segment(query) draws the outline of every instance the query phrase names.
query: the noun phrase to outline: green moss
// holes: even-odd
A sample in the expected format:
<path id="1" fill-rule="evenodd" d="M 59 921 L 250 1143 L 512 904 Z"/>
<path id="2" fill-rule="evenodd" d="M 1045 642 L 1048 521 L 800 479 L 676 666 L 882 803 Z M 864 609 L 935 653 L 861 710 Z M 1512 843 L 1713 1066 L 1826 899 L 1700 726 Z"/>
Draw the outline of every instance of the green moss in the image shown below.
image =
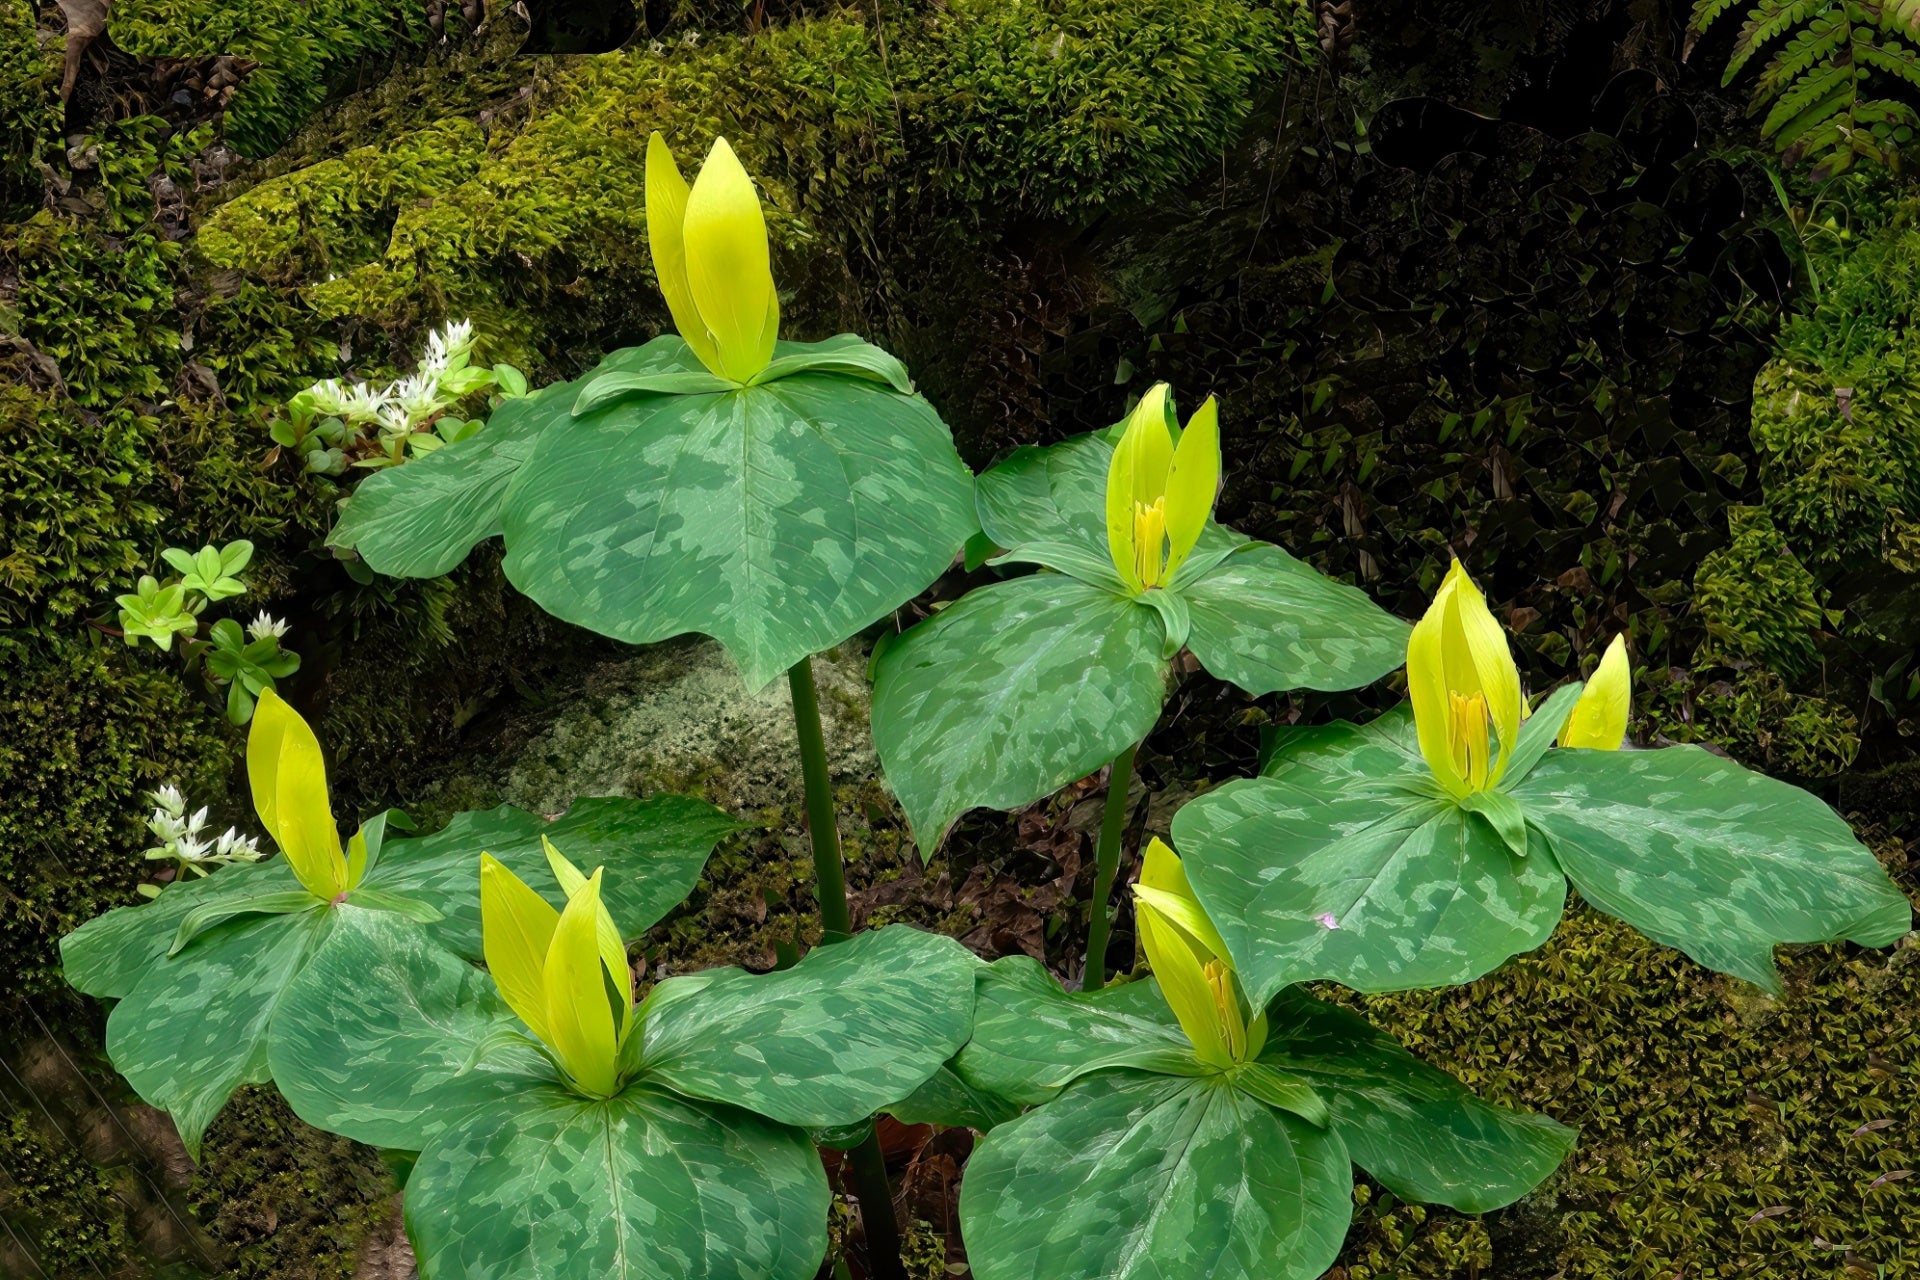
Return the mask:
<path id="1" fill-rule="evenodd" d="M 50 967 L 58 937 L 108 908 L 134 900 L 134 886 L 149 869 L 138 853 L 148 790 L 173 782 L 205 801 L 222 796 L 237 745 L 216 708 L 193 699 L 174 668 L 101 636 L 93 644 L 77 627 L 74 634 L 0 650 L 0 796 L 0 884 L 0 943 L 7 958 L 10 997 L 59 982 Z"/>
<path id="2" fill-rule="evenodd" d="M 1849 386 L 1837 387 L 1828 375 L 1776 359 L 1756 379 L 1752 426 L 1768 514 L 1809 566 L 1829 567 L 1878 558 L 1896 518 L 1920 511 L 1920 386 L 1899 367 L 1882 366 Z"/>
<path id="3" fill-rule="evenodd" d="M 46 1133 L 26 1110 L 18 1110 L 0 1128 L 0 1211 L 31 1240 L 36 1260 L 19 1259 L 20 1275 L 33 1274 L 34 1263 L 56 1275 L 105 1274 L 128 1259 L 132 1245 L 122 1221 L 100 1212 L 101 1206 L 112 1203 L 116 1190 L 112 1178 L 82 1157 L 66 1140 Z M 0 1247 L 0 1260 L 8 1254 Z"/>
<path id="4" fill-rule="evenodd" d="M 119 46 L 141 57 L 188 57 L 233 54 L 259 63 L 247 76 L 227 109 L 226 136 L 245 155 L 270 153 L 323 100 L 333 79 L 362 59 L 378 57 L 424 41 L 428 33 L 422 6 L 393 0 L 117 0 L 111 11 L 109 32 Z"/>
<path id="5" fill-rule="evenodd" d="M 1700 656 L 1763 663 L 1790 677 L 1807 670 L 1817 655 L 1812 635 L 1826 623 L 1815 580 L 1762 508 L 1735 508 L 1729 515 L 1732 543 L 1704 558 L 1695 576 L 1695 606 L 1708 634 Z"/>
<path id="6" fill-rule="evenodd" d="M 1853 711 L 1837 700 L 1794 691 L 1779 675 L 1761 668 L 1732 673 L 1732 678 L 1698 685 L 1692 672 L 1655 668 L 1636 673 L 1637 698 L 1644 720 L 1637 735 L 1643 739 L 1712 744 L 1762 771 L 1802 778 L 1825 778 L 1841 774 L 1852 765 L 1860 749 L 1859 722 Z"/>
<path id="7" fill-rule="evenodd" d="M 25 0 L 0 0 L 0 208 L 39 192 L 38 166 L 42 151 L 58 136 L 62 120 L 57 92 L 62 64 L 55 45 L 40 42 L 34 5 Z"/>

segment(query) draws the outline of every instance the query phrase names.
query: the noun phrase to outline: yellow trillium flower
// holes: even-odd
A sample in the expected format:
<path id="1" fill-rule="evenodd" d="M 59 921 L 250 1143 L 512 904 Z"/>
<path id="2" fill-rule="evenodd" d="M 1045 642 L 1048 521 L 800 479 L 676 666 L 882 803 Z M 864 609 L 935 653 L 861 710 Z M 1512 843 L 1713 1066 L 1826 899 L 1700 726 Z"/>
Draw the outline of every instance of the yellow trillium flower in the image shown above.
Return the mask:
<path id="1" fill-rule="evenodd" d="M 542 841 L 550 868 L 568 900 L 565 910 L 557 910 L 490 854 L 481 854 L 480 885 L 484 959 L 504 1002 L 549 1049 L 568 1076 L 583 1092 L 600 1097 L 612 1096 L 618 1088 L 618 1062 L 625 1043 L 634 1030 L 633 983 L 623 941 L 601 897 L 602 869 L 585 876 L 543 836 Z"/>
<path id="2" fill-rule="evenodd" d="M 1135 593 L 1158 587 L 1169 581 L 1195 547 L 1213 508 L 1221 469 L 1217 402 L 1211 397 L 1195 412 L 1176 439 L 1169 385 L 1160 382 L 1152 387 L 1131 412 L 1110 464 L 1105 502 L 1110 552 L 1122 581 Z"/>
<path id="3" fill-rule="evenodd" d="M 331 808 L 323 755 L 313 730 L 271 687 L 261 692 L 250 728 L 247 747 L 247 768 L 251 793 L 260 820 L 304 888 L 317 897 L 331 902 L 356 886 L 365 870 L 367 850 L 363 834 L 354 835 L 349 854 L 344 852 Z"/>
<path id="4" fill-rule="evenodd" d="M 1201 1060 L 1222 1069 L 1256 1057 L 1264 1046 L 1267 1032 L 1264 1013 L 1248 1023 L 1225 944 L 1195 896 L 1177 854 L 1159 838 L 1149 841 L 1135 893 L 1137 927 L 1151 966 L 1163 994 Z"/>
<path id="5" fill-rule="evenodd" d="M 1560 734 L 1558 746 L 1617 751 L 1624 743 L 1631 706 L 1631 676 L 1624 635 L 1616 634 L 1591 678 L 1586 684 Z"/>
<path id="6" fill-rule="evenodd" d="M 1518 673 L 1503 631 L 1488 609 L 1483 596 L 1456 559 L 1426 613 L 1413 629 L 1409 641 L 1407 676 L 1420 749 L 1438 782 L 1457 798 L 1497 785 L 1515 746 L 1524 709 Z"/>
<path id="7" fill-rule="evenodd" d="M 646 166 L 646 211 L 650 249 L 658 281 L 680 335 L 713 374 L 743 384 L 771 361 L 778 328 L 779 303 L 771 272 L 767 227 L 753 183 L 726 140 L 717 137 L 695 182 L 689 189 L 665 140 L 657 131 L 650 136 Z"/>

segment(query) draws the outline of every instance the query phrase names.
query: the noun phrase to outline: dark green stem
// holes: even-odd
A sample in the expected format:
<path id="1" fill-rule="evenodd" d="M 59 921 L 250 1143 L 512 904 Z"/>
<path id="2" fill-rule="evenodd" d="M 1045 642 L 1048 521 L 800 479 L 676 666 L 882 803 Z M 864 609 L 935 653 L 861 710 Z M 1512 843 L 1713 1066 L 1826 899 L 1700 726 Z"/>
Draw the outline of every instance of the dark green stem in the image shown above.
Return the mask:
<path id="1" fill-rule="evenodd" d="M 867 1247 L 868 1273 L 872 1280 L 907 1280 L 901 1257 L 901 1242 L 884 1155 L 876 1130 L 849 1153 Z"/>
<path id="2" fill-rule="evenodd" d="M 1098 991 L 1105 984 L 1105 958 L 1110 932 L 1108 902 L 1118 867 L 1126 815 L 1126 800 L 1138 747 L 1136 743 L 1121 752 L 1111 764 L 1096 860 L 1096 874 L 1090 915 L 1088 944 L 1082 986 L 1083 991 Z"/>
<path id="3" fill-rule="evenodd" d="M 816 873 L 816 893 L 823 929 L 822 944 L 844 941 L 851 937 L 851 924 L 839 838 L 816 687 L 809 657 L 797 662 L 788 672 L 803 771 L 807 815 Z"/>

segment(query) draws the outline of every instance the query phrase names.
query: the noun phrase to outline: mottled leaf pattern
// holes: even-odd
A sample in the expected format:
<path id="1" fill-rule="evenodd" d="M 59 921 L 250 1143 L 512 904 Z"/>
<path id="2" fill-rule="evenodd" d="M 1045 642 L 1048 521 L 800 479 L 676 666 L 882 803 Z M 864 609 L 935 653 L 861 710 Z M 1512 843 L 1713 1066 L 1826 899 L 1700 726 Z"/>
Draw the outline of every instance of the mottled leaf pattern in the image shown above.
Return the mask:
<path id="1" fill-rule="evenodd" d="M 1160 715 L 1170 670 L 1161 656 L 1164 625 L 1156 612 L 1061 574 L 1040 573 L 980 588 L 903 635 L 876 662 L 872 720 L 876 750 L 925 856 L 930 856 L 954 820 L 974 806 L 1008 809 L 1024 805 L 1098 769 L 1145 735 Z"/>
<path id="2" fill-rule="evenodd" d="M 479 1104 L 523 1092 L 535 1084 L 556 1079 L 554 1069 L 499 998 L 488 975 L 432 942 L 418 926 L 391 914 L 343 906 L 329 936 L 289 985 L 273 1018 L 268 1058 L 276 1085 L 302 1120 L 363 1143 L 397 1150 L 420 1151 L 433 1136 Z"/>
<path id="3" fill-rule="evenodd" d="M 972 1037 L 955 1061 L 955 1069 L 969 1084 L 1024 1105 L 1047 1101 L 1078 1074 L 1121 1053 L 1143 1047 L 1188 1049 L 1189 1043 L 1153 981 L 1128 983 L 1085 994 L 1066 992 L 1044 967 L 1028 956 L 1014 956 L 996 962 L 980 972 Z"/>
<path id="4" fill-rule="evenodd" d="M 1186 645 L 1211 674 L 1256 695 L 1296 688 L 1340 690 L 1371 684 L 1404 663 L 1409 626 L 1379 608 L 1363 592 L 1319 574 L 1278 547 L 1256 542 L 1223 559 L 1216 568 L 1182 590 L 1193 621 Z"/>
<path id="5" fill-rule="evenodd" d="M 444 1280 L 811 1280 L 825 1255 L 829 1188 L 818 1156 L 803 1134 L 733 1108 L 691 1103 L 662 1092 L 634 1086 L 612 1100 L 592 1101 L 547 1084 L 469 1112 L 423 1151 L 405 1190 L 405 1220 L 424 1278 Z"/>
<path id="6" fill-rule="evenodd" d="M 969 1161 L 959 1206 L 972 1270 L 979 1280 L 1161 1280 L 1313 1280 L 1334 1261 L 1350 1222 L 1352 1182 L 1348 1156 L 1338 1134 L 1269 1108 L 1219 1080 L 1189 1080 L 1115 1070 L 1083 1078 L 1050 1103 L 987 1133 Z"/>
<path id="7" fill-rule="evenodd" d="M 1912 906 L 1846 824 L 1817 797 L 1689 745 L 1646 751 L 1551 750 L 1515 792 L 1535 827 L 1545 832 L 1563 869 L 1590 903 L 1714 969 L 1778 990 L 1772 945 L 1849 940 L 1868 946 L 1889 946 L 1912 928 Z"/>
<path id="8" fill-rule="evenodd" d="M 1262 744 L 1262 776 L 1282 777 L 1306 785 L 1340 786 L 1343 780 L 1389 781 L 1432 777 L 1419 749 L 1410 703 L 1403 703 L 1362 726 L 1344 720 L 1316 726 L 1278 726 L 1266 732 Z"/>
<path id="9" fill-rule="evenodd" d="M 64 976 L 77 990 L 93 996 L 115 1000 L 128 995 L 152 963 L 166 956 L 173 943 L 181 921 L 196 908 L 224 901 L 301 888 L 286 860 L 275 857 L 262 862 L 230 864 L 205 877 L 168 885 L 154 901 L 112 909 L 65 936 L 60 943 Z"/>
<path id="10" fill-rule="evenodd" d="M 1260 1060 L 1311 1083 L 1330 1111 L 1332 1128 L 1341 1136 L 1354 1162 L 1402 1198 L 1478 1213 L 1505 1206 L 1537 1186 L 1572 1150 L 1577 1134 L 1547 1117 L 1504 1109 L 1482 1101 L 1451 1076 L 1421 1062 L 1358 1015 L 1315 999 L 1297 986 L 1282 992 L 1268 1008 L 1270 1036 Z"/>
<path id="11" fill-rule="evenodd" d="M 458 814 L 440 833 L 406 840 L 388 840 L 377 866 L 366 876 L 363 887 L 400 893 L 431 903 L 444 918 L 425 927 L 432 939 L 476 963 L 482 959 L 478 897 L 479 854 L 489 852 L 558 908 L 567 901 L 555 883 L 540 843 L 543 834 L 584 872 L 603 865 L 607 868 L 603 899 L 626 938 L 637 937 L 686 897 L 695 884 L 715 843 L 740 825 L 716 807 L 674 794 L 641 799 L 593 798 L 579 800 L 556 822 L 505 805 L 489 811 Z"/>
<path id="12" fill-rule="evenodd" d="M 668 979 L 656 987 L 643 1010 L 643 1076 L 689 1096 L 733 1103 L 787 1124 L 822 1128 L 855 1123 L 915 1093 L 966 1041 L 972 1020 L 976 958 L 951 939 L 897 924 L 835 945 L 816 948 L 794 968 L 756 976 L 733 968 Z"/>
<path id="13" fill-rule="evenodd" d="M 515 585 L 555 616 L 627 642 L 649 642 L 692 631 L 714 636 L 727 647 L 751 688 L 758 689 L 801 658 L 840 642 L 920 592 L 944 570 L 975 529 L 971 477 L 955 452 L 947 428 L 924 400 L 862 378 L 810 371 L 724 394 L 623 398 L 544 435 L 513 485 L 505 508 L 506 572 Z"/>
<path id="14" fill-rule="evenodd" d="M 947 1127 L 968 1127 L 984 1131 L 1013 1118 L 1021 1110 L 1016 1104 L 969 1083 L 950 1067 L 944 1065 L 908 1098 L 885 1108 L 886 1112 L 905 1125 L 931 1124 Z"/>
<path id="15" fill-rule="evenodd" d="M 1536 948 L 1550 936 L 1564 908 L 1565 882 L 1542 841 L 1528 858 L 1513 855 L 1486 823 L 1444 799 L 1368 791 L 1317 769 L 1235 782 L 1190 802 L 1174 817 L 1173 836 L 1197 893 L 1230 949 L 1250 998 L 1263 1002 L 1290 983 L 1324 977 L 1368 992 L 1471 982 L 1513 955 Z"/>
<path id="16" fill-rule="evenodd" d="M 129 994 L 116 1005 L 107 1023 L 107 1048 L 113 1064 L 144 1100 L 170 1114 L 189 1153 L 197 1157 L 201 1135 L 236 1087 L 268 1079 L 268 1036 L 271 1018 L 286 986 L 333 924 L 333 912 L 319 910 L 302 914 L 246 917 L 214 927 L 177 956 L 153 961 Z"/>
<path id="17" fill-rule="evenodd" d="M 599 378 L 615 374 L 644 374 L 678 367 L 673 343 L 686 350 L 678 337 L 612 353 L 584 378 L 548 386 L 534 395 L 505 401 L 475 435 L 367 476 L 352 491 L 329 538 L 329 545 L 356 550 L 379 574 L 404 577 L 436 577 L 460 564 L 475 544 L 501 533 L 501 515 L 508 489 L 543 433 L 570 421 L 575 397 Z"/>

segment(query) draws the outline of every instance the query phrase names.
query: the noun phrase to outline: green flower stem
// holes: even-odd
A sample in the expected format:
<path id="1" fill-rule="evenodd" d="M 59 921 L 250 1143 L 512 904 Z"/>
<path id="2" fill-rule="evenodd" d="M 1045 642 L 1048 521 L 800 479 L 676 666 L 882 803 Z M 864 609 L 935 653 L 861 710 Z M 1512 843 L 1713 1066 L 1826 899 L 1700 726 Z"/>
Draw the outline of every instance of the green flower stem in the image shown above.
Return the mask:
<path id="1" fill-rule="evenodd" d="M 1086 991 L 1099 990 L 1105 983 L 1105 955 L 1110 935 L 1109 898 L 1118 867 L 1126 810 L 1126 800 L 1139 743 L 1124 750 L 1112 761 L 1096 858 L 1096 875 L 1091 906 L 1088 942 L 1082 988 Z"/>
<path id="2" fill-rule="evenodd" d="M 857 1147 L 848 1153 L 861 1210 L 867 1248 L 868 1273 L 872 1280 L 907 1280 L 901 1257 L 901 1242 L 884 1155 L 876 1129 Z"/>
<path id="3" fill-rule="evenodd" d="M 851 924 L 840 845 L 816 687 L 809 656 L 789 667 L 788 674 L 803 769 L 807 816 L 816 871 L 816 894 L 823 928 L 822 945 L 844 941 L 851 937 Z"/>

